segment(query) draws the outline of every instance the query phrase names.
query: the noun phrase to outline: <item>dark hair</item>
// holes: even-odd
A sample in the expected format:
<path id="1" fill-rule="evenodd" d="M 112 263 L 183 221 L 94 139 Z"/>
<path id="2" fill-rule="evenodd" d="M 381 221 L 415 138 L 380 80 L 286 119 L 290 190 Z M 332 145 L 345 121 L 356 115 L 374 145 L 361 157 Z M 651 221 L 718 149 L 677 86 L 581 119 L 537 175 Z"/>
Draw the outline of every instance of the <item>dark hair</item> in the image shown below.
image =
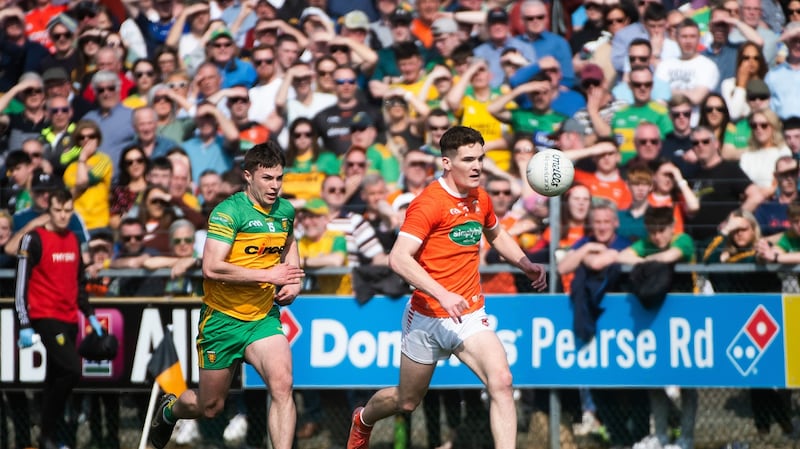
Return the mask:
<path id="1" fill-rule="evenodd" d="M 319 69 L 319 67 L 322 62 L 326 62 L 327 61 L 332 62 L 336 65 L 338 66 L 338 63 L 332 56 L 326 55 L 319 58 L 315 61 L 313 66 L 316 73 Z"/>
<path id="2" fill-rule="evenodd" d="M 468 43 L 463 43 L 455 47 L 451 55 L 451 59 L 457 64 L 468 62 L 470 58 L 474 56 L 472 45 Z"/>
<path id="3" fill-rule="evenodd" d="M 145 230 L 145 226 L 143 222 L 141 222 L 138 218 L 132 217 L 127 217 L 122 219 L 119 226 L 120 230 L 123 226 L 137 225 L 138 226 L 143 230 Z"/>
<path id="4" fill-rule="evenodd" d="M 5 164 L 7 170 L 12 170 L 19 165 L 24 164 L 30 164 L 32 161 L 30 155 L 22 150 L 15 150 L 8 153 L 6 157 Z"/>
<path id="5" fill-rule="evenodd" d="M 244 157 L 243 169 L 253 174 L 259 167 L 270 168 L 279 166 L 286 167 L 286 160 L 283 151 L 275 141 L 269 140 L 268 141 L 254 146 L 247 151 Z"/>
<path id="6" fill-rule="evenodd" d="M 161 156 L 151 160 L 151 163 L 149 167 L 148 172 L 154 169 L 159 169 L 172 171 L 172 164 L 170 160 L 165 156 Z"/>
<path id="7" fill-rule="evenodd" d="M 118 164 L 118 185 L 124 186 L 131 182 L 131 178 L 128 172 L 125 158 L 127 154 L 133 151 L 139 151 L 145 160 L 145 173 L 149 172 L 151 162 L 143 149 L 138 145 L 129 145 L 121 152 Z"/>
<path id="8" fill-rule="evenodd" d="M 298 117 L 289 125 L 289 141 L 286 153 L 286 166 L 289 167 L 294 165 L 299 151 L 295 142 L 295 139 L 293 135 L 297 127 L 304 124 L 309 126 L 312 134 L 311 139 L 311 147 L 312 155 L 311 160 L 315 162 L 318 158 L 321 152 L 318 142 L 316 129 L 313 122 L 309 119 L 304 117 Z"/>
<path id="9" fill-rule="evenodd" d="M 646 8 L 645 8 L 643 21 L 655 21 L 666 20 L 667 16 L 667 11 L 663 4 L 659 3 L 649 2 Z"/>
<path id="10" fill-rule="evenodd" d="M 48 202 L 48 210 L 51 208 L 55 201 L 62 205 L 68 202 L 73 200 L 72 194 L 68 189 L 61 187 L 51 191 Z"/>
<path id="11" fill-rule="evenodd" d="M 723 119 L 719 129 L 715 134 L 719 143 L 724 141 L 725 132 L 731 120 L 727 105 L 724 98 L 720 94 L 714 93 L 708 93 L 700 104 L 701 112 L 698 124 L 713 130 L 713 128 L 710 124 L 705 109 L 709 99 L 716 98 L 720 101 L 723 107 Z"/>
<path id="12" fill-rule="evenodd" d="M 691 18 L 687 17 L 677 24 L 676 29 L 676 33 L 680 33 L 680 31 L 684 28 L 686 28 L 691 27 L 699 30 L 699 27 L 696 21 L 695 21 Z"/>
<path id="13" fill-rule="evenodd" d="M 762 80 L 764 79 L 768 70 L 768 64 L 764 56 L 762 49 L 756 44 L 751 41 L 747 41 L 740 45 L 737 52 L 736 61 L 736 68 L 740 67 L 743 60 L 744 51 L 748 48 L 753 48 L 757 50 L 758 54 L 757 59 L 759 66 L 757 73 L 758 78 Z"/>
<path id="14" fill-rule="evenodd" d="M 674 211 L 672 207 L 649 207 L 646 211 L 644 217 L 644 223 L 646 228 L 662 228 L 674 224 Z"/>
<path id="15" fill-rule="evenodd" d="M 221 174 L 222 182 L 232 185 L 238 185 L 240 191 L 244 182 L 241 171 L 237 169 L 231 169 Z"/>
<path id="16" fill-rule="evenodd" d="M 796 202 L 793 202 L 788 205 L 787 214 L 787 216 L 790 220 L 798 218 L 800 218 L 800 203 Z"/>
<path id="17" fill-rule="evenodd" d="M 414 57 L 421 57 L 420 51 L 416 44 L 412 41 L 408 42 L 400 42 L 396 43 L 391 47 L 397 61 L 405 60 Z"/>
<path id="18" fill-rule="evenodd" d="M 544 82 L 551 83 L 551 80 L 548 74 L 542 71 L 541 71 L 537 73 L 527 82 Z"/>
<path id="19" fill-rule="evenodd" d="M 286 42 L 290 42 L 299 43 L 298 39 L 294 36 L 288 33 L 281 33 L 277 38 L 275 43 L 275 47 L 279 47 L 282 43 Z"/>
<path id="20" fill-rule="evenodd" d="M 156 72 L 157 64 L 152 60 L 148 58 L 137 58 L 131 65 L 131 71 L 133 72 L 139 64 L 146 63 L 150 65 L 153 69 L 155 74 Z"/>
<path id="21" fill-rule="evenodd" d="M 628 46 L 628 49 L 635 46 L 646 46 L 651 53 L 652 51 L 652 46 L 651 42 L 647 39 L 643 38 L 636 38 L 630 42 Z"/>
<path id="22" fill-rule="evenodd" d="M 152 191 L 157 189 L 168 193 L 168 187 L 166 186 L 155 184 L 148 184 L 142 194 L 142 205 L 139 207 L 138 220 L 143 223 L 148 223 L 150 218 L 146 205 L 148 197 Z M 158 229 L 154 232 L 159 232 L 160 229 L 167 229 L 172 222 L 178 218 L 174 207 L 169 206 L 164 208 L 163 216 L 159 220 Z"/>
<path id="23" fill-rule="evenodd" d="M 478 143 L 482 145 L 486 144 L 480 132 L 472 128 L 461 126 L 454 126 L 445 132 L 440 141 L 441 152 L 443 157 L 453 158 L 457 153 L 458 149 L 463 146 Z"/>
<path id="24" fill-rule="evenodd" d="M 94 121 L 85 119 L 80 119 L 77 123 L 71 134 L 71 142 L 77 144 L 80 140 L 81 131 L 86 129 L 90 129 L 94 131 L 97 135 L 97 145 L 99 148 L 102 143 L 102 132 L 98 124 Z"/>
<path id="25" fill-rule="evenodd" d="M 794 129 L 800 129 L 800 117 L 796 116 L 792 116 L 783 120 L 783 129 L 784 131 Z"/>

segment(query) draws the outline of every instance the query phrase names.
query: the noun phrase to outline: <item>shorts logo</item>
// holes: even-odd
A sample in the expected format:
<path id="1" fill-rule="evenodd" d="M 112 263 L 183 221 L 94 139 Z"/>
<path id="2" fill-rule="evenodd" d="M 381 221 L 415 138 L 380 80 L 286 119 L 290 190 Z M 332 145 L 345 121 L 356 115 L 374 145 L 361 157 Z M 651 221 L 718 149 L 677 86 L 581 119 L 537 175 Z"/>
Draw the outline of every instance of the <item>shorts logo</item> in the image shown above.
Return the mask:
<path id="1" fill-rule="evenodd" d="M 726 351 L 728 357 L 743 377 L 758 372 L 755 368 L 757 363 L 780 331 L 778 323 L 770 314 L 763 305 L 759 305 L 751 315 L 729 345 Z"/>
<path id="2" fill-rule="evenodd" d="M 481 324 L 486 327 L 490 327 L 489 320 L 487 317 L 485 317 L 481 319 Z"/>
<path id="3" fill-rule="evenodd" d="M 62 333 L 58 334 L 57 334 L 55 339 L 57 344 L 60 346 L 64 346 L 66 342 L 66 338 L 64 334 Z"/>
<path id="4" fill-rule="evenodd" d="M 207 355 L 208 359 L 211 364 L 215 363 L 216 359 L 216 355 L 215 351 L 207 351 Z"/>

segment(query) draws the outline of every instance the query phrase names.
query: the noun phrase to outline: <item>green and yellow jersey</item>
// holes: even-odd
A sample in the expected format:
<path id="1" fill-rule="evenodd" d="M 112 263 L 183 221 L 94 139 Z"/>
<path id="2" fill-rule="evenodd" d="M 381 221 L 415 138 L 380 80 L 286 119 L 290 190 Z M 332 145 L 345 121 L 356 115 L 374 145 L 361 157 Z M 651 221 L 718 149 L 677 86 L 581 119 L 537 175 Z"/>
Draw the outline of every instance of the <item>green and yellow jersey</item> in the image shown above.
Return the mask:
<path id="1" fill-rule="evenodd" d="M 294 209 L 287 200 L 279 198 L 268 211 L 252 202 L 245 192 L 238 192 L 217 205 L 210 215 L 207 238 L 216 240 L 232 245 L 225 262 L 252 269 L 267 269 L 279 264 L 288 238 L 293 234 Z M 259 320 L 266 316 L 273 304 L 275 285 L 269 283 L 253 284 L 228 283 L 205 279 L 204 284 L 205 297 L 204 301 L 209 307 L 238 319 L 249 321 Z"/>

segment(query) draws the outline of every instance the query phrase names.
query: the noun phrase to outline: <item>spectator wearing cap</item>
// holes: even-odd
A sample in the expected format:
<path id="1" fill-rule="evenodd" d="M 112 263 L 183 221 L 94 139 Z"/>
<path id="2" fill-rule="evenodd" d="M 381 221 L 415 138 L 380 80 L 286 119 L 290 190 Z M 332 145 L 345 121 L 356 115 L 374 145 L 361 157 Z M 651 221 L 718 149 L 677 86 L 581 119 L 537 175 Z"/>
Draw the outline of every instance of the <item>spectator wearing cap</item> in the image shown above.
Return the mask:
<path id="1" fill-rule="evenodd" d="M 120 154 L 125 145 L 135 137 L 135 133 L 131 126 L 132 120 L 132 110 L 122 105 L 120 97 L 120 89 L 121 85 L 118 75 L 112 71 L 100 70 L 92 77 L 92 88 L 97 94 L 98 109 L 91 111 L 84 116 L 84 120 L 90 120 L 99 125 L 103 138 L 99 150 L 110 157 L 114 166 L 118 164 Z"/>
<path id="2" fill-rule="evenodd" d="M 408 15 L 408 23 L 410 24 L 412 18 L 410 12 L 400 7 L 399 0 L 376 0 L 375 3 L 378 14 L 378 18 L 370 23 L 370 29 L 376 38 L 375 44 L 376 50 L 389 47 L 394 43 L 394 39 L 392 31 L 392 27 L 393 23 L 392 18 L 398 10 L 402 11 Z"/>
<path id="3" fill-rule="evenodd" d="M 29 208 L 16 211 L 13 216 L 12 235 L 4 247 L 6 254 L 11 255 L 16 255 L 23 236 L 27 233 L 45 223 L 49 218 L 46 213 L 49 202 L 50 193 L 63 187 L 61 180 L 40 170 L 35 170 L 31 182 L 31 190 L 32 204 Z M 82 220 L 77 214 L 73 214 L 68 224 L 68 229 L 76 234 L 81 245 L 87 244 L 89 238 L 89 234 Z"/>
<path id="4" fill-rule="evenodd" d="M 34 5 L 25 15 L 25 28 L 28 39 L 43 45 L 52 51 L 53 49 L 53 42 L 49 39 L 48 30 L 50 20 L 54 17 L 67 11 L 67 4 L 54 5 L 50 0 L 37 0 Z"/>
<path id="5" fill-rule="evenodd" d="M 390 17 L 391 30 L 394 43 L 389 47 L 378 50 L 378 61 L 369 81 L 368 86 L 371 94 L 375 97 L 382 97 L 391 84 L 398 82 L 403 79 L 403 72 L 408 70 L 401 71 L 397 58 L 397 49 L 412 44 L 417 48 L 416 52 L 425 65 L 434 62 L 443 62 L 435 50 L 427 49 L 412 33 L 410 26 L 412 22 L 412 14 L 404 9 L 397 9 Z M 413 51 L 409 49 L 399 52 L 405 55 Z"/>
<path id="6" fill-rule="evenodd" d="M 751 113 L 767 109 L 771 109 L 771 98 L 773 98 L 769 87 L 766 82 L 757 78 L 748 81 L 746 86 L 745 93 L 746 104 L 750 112 L 745 118 L 736 122 L 733 144 L 734 148 L 738 151 L 725 153 L 724 158 L 738 160 L 742 150 L 748 148 L 752 134 L 752 130 L 750 126 L 750 122 L 747 118 L 753 114 Z"/>
<path id="7" fill-rule="evenodd" d="M 206 47 L 207 60 L 218 67 L 221 77 L 221 87 L 226 88 L 238 85 L 251 86 L 255 83 L 257 76 L 256 72 L 252 64 L 237 57 L 238 49 L 231 33 L 227 28 L 218 28 L 211 32 Z"/>
<path id="8" fill-rule="evenodd" d="M 642 121 L 648 121 L 654 123 L 658 126 L 662 136 L 672 131 L 672 124 L 669 118 L 667 109 L 664 105 L 653 100 L 651 96 L 654 79 L 653 74 L 648 66 L 635 66 L 629 75 L 629 84 L 633 93 L 634 102 L 615 113 L 611 123 L 612 131 L 620 140 L 620 150 L 622 154 L 622 163 L 624 164 L 635 155 L 635 149 L 633 140 L 635 127 Z"/>
<path id="9" fill-rule="evenodd" d="M 433 36 L 433 47 L 444 60 L 450 65 L 452 65 L 452 55 L 456 47 L 463 43 L 460 36 L 458 23 L 454 19 L 447 17 L 443 17 L 435 20 L 432 25 L 431 29 Z"/>
<path id="10" fill-rule="evenodd" d="M 377 130 L 374 122 L 370 116 L 364 112 L 359 112 L 353 119 L 350 126 L 351 144 L 354 147 L 366 148 L 366 153 L 369 164 L 369 168 L 370 172 L 377 173 L 385 180 L 390 189 L 394 189 L 398 180 L 400 173 L 399 160 L 383 143 L 376 141 L 377 135 Z"/>
<path id="11" fill-rule="evenodd" d="M 744 42 L 732 43 L 729 38 L 732 29 L 736 28 L 744 36 L 746 41 L 753 42 L 760 49 L 764 43 L 763 38 L 751 27 L 743 21 L 731 16 L 729 12 L 721 7 L 712 8 L 709 26 L 712 42 L 701 54 L 707 57 L 716 64 L 720 75 L 720 80 L 731 78 L 736 75 L 738 49 Z M 720 89 L 718 85 L 714 90 Z"/>
<path id="12" fill-rule="evenodd" d="M 583 65 L 579 75 L 580 83 L 580 89 L 586 97 L 586 107 L 576 112 L 573 117 L 586 128 L 587 135 L 606 136 L 611 134 L 611 121 L 614 115 L 629 103 L 615 98 L 608 89 L 604 72 L 597 64 L 589 63 Z"/>
<path id="13" fill-rule="evenodd" d="M 36 73 L 28 72 L 21 77 L 18 83 L 14 86 L 0 98 L 0 111 L 4 111 L 9 105 L 12 99 L 19 98 L 23 105 L 23 111 L 16 113 L 4 114 L 0 113 L 0 117 L 5 117 L 8 121 L 8 149 L 14 150 L 22 148 L 22 142 L 29 137 L 38 137 L 47 124 L 45 106 L 44 85 L 41 77 Z"/>
<path id="14" fill-rule="evenodd" d="M 344 154 L 350 146 L 351 133 L 350 128 L 353 119 L 359 112 L 363 112 L 370 116 L 375 117 L 376 129 L 382 134 L 385 128 L 378 110 L 371 105 L 359 99 L 356 94 L 357 90 L 357 75 L 355 70 L 346 66 L 339 66 L 334 73 L 334 78 L 336 85 L 336 95 L 337 101 L 334 105 L 324 109 L 314 116 L 313 120 L 315 128 L 320 131 L 324 149 L 331 151 L 339 155 Z"/>
<path id="15" fill-rule="evenodd" d="M 771 109 L 775 111 L 781 119 L 785 119 L 791 116 L 800 116 L 800 102 L 796 100 L 800 97 L 800 75 L 797 70 L 800 66 L 800 22 L 789 22 L 780 38 L 788 47 L 786 61 L 769 70 L 764 80 L 772 93 L 770 103 Z"/>
<path id="16" fill-rule="evenodd" d="M 65 13 L 54 15 L 47 23 L 47 35 L 50 48 L 53 53 L 47 57 L 42 66 L 46 69 L 58 67 L 70 74 L 76 71 L 80 63 L 76 49 L 76 36 L 78 25 L 70 16 Z"/>
<path id="17" fill-rule="evenodd" d="M 15 150 L 8 153 L 5 160 L 6 174 L 7 176 L 0 180 L 0 209 L 5 209 L 12 214 L 17 210 L 22 210 L 32 206 L 31 187 L 31 183 L 33 179 L 33 165 L 30 156 L 22 150 Z"/>
<path id="18" fill-rule="evenodd" d="M 72 118 L 77 121 L 94 108 L 92 104 L 80 95 L 76 95 L 72 87 L 71 79 L 67 71 L 62 67 L 51 67 L 44 72 L 42 76 L 45 89 L 45 97 L 49 100 L 55 97 L 64 97 L 68 102 L 72 110 Z"/>
<path id="19" fill-rule="evenodd" d="M 18 81 L 24 73 L 32 72 L 41 73 L 43 61 L 51 54 L 43 45 L 26 38 L 25 32 L 25 16 L 22 10 L 16 6 L 0 9 L 0 24 L 2 28 L 0 32 L 3 38 L 0 42 L 0 53 L 4 55 L 0 62 L 0 92 L 8 92 Z"/>
<path id="20" fill-rule="evenodd" d="M 486 24 L 488 39 L 473 50 L 476 57 L 484 59 L 487 63 L 491 74 L 490 85 L 493 88 L 499 87 L 505 81 L 505 73 L 503 70 L 501 59 L 505 50 L 509 48 L 515 48 L 529 61 L 535 60 L 535 53 L 532 46 L 523 43 L 516 39 L 512 38 L 510 33 L 509 16 L 505 9 L 497 7 L 489 10 L 486 14 Z"/>
<path id="21" fill-rule="evenodd" d="M 562 71 L 562 83 L 566 86 L 572 86 L 575 81 L 575 75 L 572 63 L 570 47 L 566 39 L 547 30 L 548 24 L 548 13 L 545 4 L 540 0 L 526 0 L 521 6 L 522 19 L 525 26 L 525 33 L 515 37 L 515 39 L 532 47 L 535 53 L 535 58 L 529 60 L 533 61 L 544 56 L 552 56 L 557 60 Z"/>
<path id="22" fill-rule="evenodd" d="M 299 209 L 298 219 L 304 234 L 297 240 L 302 269 L 347 266 L 347 243 L 344 233 L 327 228 L 330 221 L 330 209 L 324 200 L 320 198 L 312 198 Z M 350 274 L 341 274 L 339 275 L 313 275 L 314 281 L 312 287 L 308 293 L 327 294 L 352 295 L 352 289 Z"/>

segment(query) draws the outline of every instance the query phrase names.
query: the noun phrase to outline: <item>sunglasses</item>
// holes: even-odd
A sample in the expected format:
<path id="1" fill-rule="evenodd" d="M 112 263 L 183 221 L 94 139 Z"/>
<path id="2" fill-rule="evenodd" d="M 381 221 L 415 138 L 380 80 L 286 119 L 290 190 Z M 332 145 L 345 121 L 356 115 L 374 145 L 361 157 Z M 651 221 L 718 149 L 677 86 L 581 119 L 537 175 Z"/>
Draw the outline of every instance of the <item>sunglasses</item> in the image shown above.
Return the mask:
<path id="1" fill-rule="evenodd" d="M 217 48 L 228 48 L 234 45 L 233 44 L 231 41 L 227 41 L 225 42 L 217 42 L 213 44 L 212 43 L 212 47 Z"/>
<path id="2" fill-rule="evenodd" d="M 651 88 L 653 87 L 653 83 L 652 81 L 648 82 L 637 82 L 631 81 L 631 86 L 634 88 Z"/>
<path id="3" fill-rule="evenodd" d="M 406 104 L 403 100 L 395 98 L 387 100 L 384 101 L 384 105 L 389 107 L 394 106 L 405 106 Z"/>
<path id="4" fill-rule="evenodd" d="M 37 152 L 35 153 L 28 153 L 29 157 L 33 159 L 40 158 L 44 157 L 43 156 L 43 153 Z"/>
<path id="5" fill-rule="evenodd" d="M 546 74 L 550 74 L 559 73 L 560 71 L 560 69 L 556 67 L 550 67 L 546 68 L 540 68 L 541 72 L 542 72 Z"/>
<path id="6" fill-rule="evenodd" d="M 646 56 L 636 56 L 632 55 L 628 58 L 631 63 L 634 63 L 639 62 L 646 63 L 649 61 L 650 57 Z"/>
<path id="7" fill-rule="evenodd" d="M 255 33 L 258 36 L 262 36 L 266 34 L 276 34 L 277 32 L 277 28 L 261 28 L 263 29 L 256 30 Z"/>
<path id="8" fill-rule="evenodd" d="M 23 91 L 23 95 L 27 96 L 34 95 L 40 95 L 44 92 L 42 88 L 28 88 Z"/>
<path id="9" fill-rule="evenodd" d="M 122 48 L 123 46 L 122 42 L 120 41 L 107 41 L 105 44 L 106 47 L 115 48 Z"/>
<path id="10" fill-rule="evenodd" d="M 94 134 L 82 134 L 77 137 L 78 142 L 82 142 L 86 140 L 93 140 L 98 138 L 98 134 L 92 133 Z"/>
<path id="11" fill-rule="evenodd" d="M 334 70 L 329 71 L 319 70 L 317 71 L 317 75 L 321 77 L 324 76 L 332 76 L 334 72 Z"/>
<path id="12" fill-rule="evenodd" d="M 442 126 L 438 126 L 428 125 L 428 129 L 431 131 L 446 131 L 451 128 L 450 127 L 449 125 Z"/>
<path id="13" fill-rule="evenodd" d="M 789 15 L 800 14 L 800 9 L 788 9 L 788 11 Z"/>
<path id="14" fill-rule="evenodd" d="M 301 77 L 297 77 L 292 79 L 293 83 L 301 84 L 304 83 L 310 83 L 311 79 L 311 77 L 309 76 L 305 76 Z"/>
<path id="15" fill-rule="evenodd" d="M 184 81 L 179 82 L 167 83 L 167 86 L 172 89 L 182 88 L 186 88 L 188 86 L 188 82 Z"/>
<path id="16" fill-rule="evenodd" d="M 767 122 L 757 122 L 753 121 L 748 123 L 752 129 L 760 129 L 764 130 L 768 129 L 771 125 Z"/>
<path id="17" fill-rule="evenodd" d="M 715 112 L 719 112 L 721 113 L 726 112 L 726 110 L 724 106 L 720 105 L 721 106 L 706 106 L 703 110 L 707 113 Z"/>
<path id="18" fill-rule="evenodd" d="M 357 167 L 364 168 L 368 165 L 367 164 L 366 162 L 349 162 L 350 161 L 346 162 L 346 164 L 347 167 Z"/>
<path id="19" fill-rule="evenodd" d="M 545 20 L 546 16 L 546 15 L 543 14 L 541 15 L 524 16 L 523 19 L 525 21 L 540 21 Z"/>
<path id="20" fill-rule="evenodd" d="M 265 59 L 253 59 L 253 63 L 257 66 L 265 65 L 269 65 L 273 64 L 274 60 L 274 58 L 267 58 Z"/>
<path id="21" fill-rule="evenodd" d="M 425 161 L 411 161 L 407 163 L 409 167 L 424 168 L 424 169 L 428 168 L 429 164 Z"/>
<path id="22" fill-rule="evenodd" d="M 97 88 L 97 92 L 98 94 L 102 94 L 108 92 L 112 92 L 110 93 L 116 92 L 117 88 L 116 86 L 98 86 Z"/>
<path id="23" fill-rule="evenodd" d="M 127 242 L 132 241 L 142 241 L 144 236 L 142 235 L 128 235 L 124 236 L 120 236 L 122 240 Z"/>
<path id="24" fill-rule="evenodd" d="M 683 117 L 688 118 L 691 116 L 691 111 L 672 111 L 671 114 L 672 117 L 675 118 Z"/>
<path id="25" fill-rule="evenodd" d="M 355 85 L 356 83 L 356 79 L 354 78 L 338 78 L 334 80 L 337 85 L 344 85 L 346 84 L 351 85 Z"/>
<path id="26" fill-rule="evenodd" d="M 582 82 L 581 85 L 584 90 L 586 90 L 591 87 L 599 87 L 602 83 L 598 80 L 590 79 Z"/>
<path id="27" fill-rule="evenodd" d="M 172 243 L 173 245 L 184 244 L 190 244 L 194 242 L 194 239 L 191 237 L 187 237 L 183 238 L 174 238 L 172 239 Z"/>
<path id="28" fill-rule="evenodd" d="M 155 72 L 151 70 L 152 71 L 140 71 L 134 72 L 135 79 L 136 78 L 140 78 L 145 77 L 152 78 L 155 76 Z"/>
<path id="29" fill-rule="evenodd" d="M 623 17 L 621 18 L 607 18 L 606 20 L 608 24 L 622 24 L 626 22 L 627 18 Z"/>
<path id="30" fill-rule="evenodd" d="M 248 103 L 250 101 L 248 97 L 228 97 L 228 102 L 229 104 Z"/>
<path id="31" fill-rule="evenodd" d="M 693 147 L 698 147 L 696 146 L 705 145 L 703 146 L 710 144 L 711 140 L 711 138 L 707 138 L 705 139 L 696 139 L 698 140 L 692 139 L 691 142 Z"/>
<path id="32" fill-rule="evenodd" d="M 156 62 L 160 65 L 175 64 L 176 64 L 176 60 L 172 58 L 162 58 L 164 59 L 160 59 Z"/>
<path id="33" fill-rule="evenodd" d="M 743 55 L 742 58 L 743 61 L 758 61 L 759 59 L 760 58 L 756 55 Z"/>
<path id="34" fill-rule="evenodd" d="M 152 205 L 156 205 L 165 206 L 168 204 L 165 200 L 158 198 L 160 199 L 154 199 L 148 200 L 148 204 Z"/>
<path id="35" fill-rule="evenodd" d="M 791 170 L 775 173 L 775 177 L 778 178 L 787 179 L 793 179 L 797 177 L 798 173 L 799 172 L 795 169 L 796 170 Z"/>
<path id="36" fill-rule="evenodd" d="M 732 15 L 734 15 L 738 16 L 739 14 L 739 9 L 737 8 L 723 8 L 725 11 Z"/>
<path id="37" fill-rule="evenodd" d="M 168 96 L 164 95 L 157 95 L 159 96 L 154 96 L 153 101 L 153 103 L 166 102 L 171 102 L 171 100 Z"/>
<path id="38" fill-rule="evenodd" d="M 489 190 L 488 193 L 493 196 L 503 195 L 506 196 L 511 196 L 512 192 L 509 190 Z"/>
<path id="39" fill-rule="evenodd" d="M 50 115 L 51 114 L 55 114 L 62 113 L 64 114 L 69 113 L 70 109 L 68 106 L 64 106 L 66 107 L 55 107 L 49 108 Z"/>
<path id="40" fill-rule="evenodd" d="M 126 159 L 125 162 L 128 167 L 130 167 L 136 164 L 144 164 L 145 162 L 145 158 L 137 158 L 135 159 Z"/>
<path id="41" fill-rule="evenodd" d="M 659 139 L 653 138 L 655 139 L 636 139 L 636 143 L 640 145 L 657 145 L 660 143 L 660 139 Z"/>
<path id="42" fill-rule="evenodd" d="M 326 189 L 326 191 L 329 194 L 343 194 L 345 193 L 345 189 L 344 187 L 338 188 L 333 188 L 333 187 Z"/>
<path id="43" fill-rule="evenodd" d="M 747 101 L 754 101 L 758 100 L 763 101 L 767 100 L 771 97 L 770 96 L 765 94 L 762 94 L 758 95 L 748 95 L 747 97 Z"/>
<path id="44" fill-rule="evenodd" d="M 73 37 L 73 33 L 67 32 L 63 32 L 65 33 L 53 33 L 51 34 L 51 38 L 53 41 L 57 41 L 63 39 L 70 39 Z"/>
<path id="45" fill-rule="evenodd" d="M 310 132 L 295 132 L 293 133 L 293 137 L 296 139 L 303 137 L 310 138 L 313 136 L 312 132 L 308 131 Z"/>
<path id="46" fill-rule="evenodd" d="M 345 46 L 337 45 L 333 45 L 335 46 L 330 46 L 329 49 L 330 53 L 338 53 L 336 52 L 348 53 L 349 51 L 349 47 Z"/>

